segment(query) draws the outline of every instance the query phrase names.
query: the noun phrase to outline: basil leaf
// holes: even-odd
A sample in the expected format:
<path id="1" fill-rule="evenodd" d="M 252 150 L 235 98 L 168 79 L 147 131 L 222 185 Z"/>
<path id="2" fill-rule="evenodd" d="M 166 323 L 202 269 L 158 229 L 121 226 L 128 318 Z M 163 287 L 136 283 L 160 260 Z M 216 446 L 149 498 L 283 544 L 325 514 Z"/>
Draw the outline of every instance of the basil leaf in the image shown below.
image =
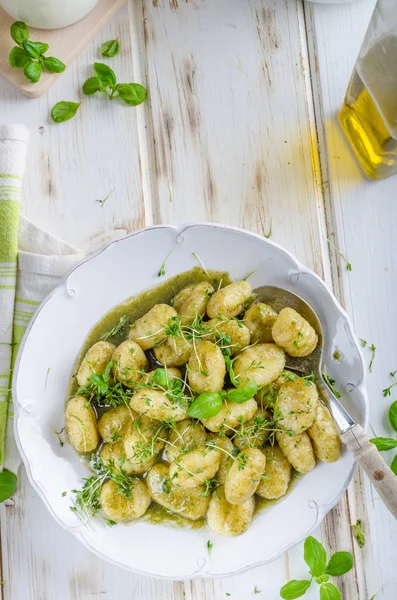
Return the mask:
<path id="1" fill-rule="evenodd" d="M 101 63 L 94 63 L 94 71 L 97 78 L 99 82 L 99 84 L 106 88 L 106 87 L 115 88 L 117 81 L 116 76 L 113 70 L 105 64 Z"/>
<path id="2" fill-rule="evenodd" d="M 39 42 L 28 41 L 30 40 L 23 42 L 23 47 L 27 53 L 28 53 L 31 58 L 39 59 L 41 55 L 48 51 L 49 47 L 49 45 L 45 43 Z"/>
<path id="3" fill-rule="evenodd" d="M 308 589 L 312 581 L 306 580 L 292 580 L 282 587 L 280 591 L 280 596 L 285 600 L 293 600 L 300 597 L 304 595 Z"/>
<path id="4" fill-rule="evenodd" d="M 355 524 L 351 525 L 353 533 L 354 536 L 360 548 L 364 547 L 366 539 L 366 537 L 362 524 L 361 520 L 357 520 Z"/>
<path id="5" fill-rule="evenodd" d="M 116 39 L 114 40 L 110 40 L 103 43 L 101 47 L 101 52 L 102 56 L 111 58 L 112 57 L 116 56 L 120 51 L 120 46 L 119 41 L 120 40 Z"/>
<path id="6" fill-rule="evenodd" d="M 29 32 L 28 28 L 25 23 L 21 21 L 17 21 L 12 24 L 10 28 L 10 34 L 13 40 L 21 47 L 24 41 L 28 40 L 29 36 Z"/>
<path id="7" fill-rule="evenodd" d="M 254 382 L 250 382 L 244 386 L 234 389 L 229 390 L 227 393 L 227 400 L 233 402 L 240 403 L 245 402 L 254 397 L 258 390 L 258 385 Z"/>
<path id="8" fill-rule="evenodd" d="M 2 471 L 0 474 L 0 503 L 11 497 L 14 493 L 16 489 L 17 485 L 17 476 L 13 473 L 9 471 Z"/>
<path id="9" fill-rule="evenodd" d="M 320 590 L 320 600 L 342 600 L 342 599 L 341 595 L 338 589 L 331 583 L 325 583 L 321 585 Z"/>
<path id="10" fill-rule="evenodd" d="M 309 536 L 304 543 L 304 559 L 306 563 L 309 567 L 313 576 L 314 577 L 318 577 L 324 574 L 327 564 L 327 557 L 325 549 L 321 543 L 318 540 L 311 536 Z"/>
<path id="11" fill-rule="evenodd" d="M 29 56 L 24 49 L 17 46 L 10 51 L 9 58 L 9 62 L 10 66 L 17 68 L 23 68 L 26 63 L 30 61 L 30 57 Z"/>
<path id="12" fill-rule="evenodd" d="M 189 416 L 200 419 L 205 418 L 209 418 L 214 416 L 218 414 L 222 407 L 223 402 L 220 394 L 212 392 L 206 392 L 199 395 L 192 403 L 189 408 L 188 413 Z"/>
<path id="13" fill-rule="evenodd" d="M 391 469 L 396 476 L 397 476 L 397 455 L 396 455 L 393 460 L 390 466 Z"/>
<path id="14" fill-rule="evenodd" d="M 340 576 L 346 573 L 352 569 L 354 563 L 352 555 L 348 552 L 336 552 L 331 558 L 326 568 L 325 573 L 331 576 Z"/>
<path id="15" fill-rule="evenodd" d="M 146 99 L 147 95 L 147 90 L 142 85 L 134 83 L 127 84 L 118 84 L 116 87 L 116 91 L 118 91 L 120 97 L 129 105 L 136 106 L 142 103 Z"/>
<path id="16" fill-rule="evenodd" d="M 66 70 L 66 65 L 61 61 L 55 57 L 44 57 L 43 61 L 44 66 L 49 72 L 60 73 Z"/>
<path id="17" fill-rule="evenodd" d="M 81 103 L 78 103 L 66 101 L 60 101 L 52 108 L 51 113 L 51 117 L 54 122 L 58 123 L 66 121 L 72 118 L 76 113 Z"/>
<path id="18" fill-rule="evenodd" d="M 159 368 L 157 368 L 154 372 L 152 378 L 153 378 L 153 382 L 159 386 L 164 388 L 168 388 L 167 387 L 169 383 L 169 378 L 165 369 Z"/>
<path id="19" fill-rule="evenodd" d="M 397 400 L 390 405 L 389 412 L 388 414 L 390 423 L 393 429 L 397 432 Z"/>
<path id="20" fill-rule="evenodd" d="M 42 68 L 41 64 L 30 59 L 29 60 L 24 66 L 24 73 L 27 78 L 34 83 L 36 83 L 40 78 L 42 72 Z"/>
<path id="21" fill-rule="evenodd" d="M 96 77 L 92 77 L 85 81 L 82 89 L 84 94 L 87 95 L 92 95 L 101 89 L 101 87 L 99 81 Z"/>
<path id="22" fill-rule="evenodd" d="M 234 373 L 233 366 L 234 359 L 231 359 L 229 355 L 224 355 L 224 358 L 229 377 L 232 384 L 236 387 L 238 387 L 240 383 L 236 377 Z"/>
<path id="23" fill-rule="evenodd" d="M 392 438 L 380 437 L 376 437 L 378 438 L 371 438 L 369 441 L 375 445 L 377 447 L 378 451 L 386 451 L 397 447 L 397 440 Z"/>

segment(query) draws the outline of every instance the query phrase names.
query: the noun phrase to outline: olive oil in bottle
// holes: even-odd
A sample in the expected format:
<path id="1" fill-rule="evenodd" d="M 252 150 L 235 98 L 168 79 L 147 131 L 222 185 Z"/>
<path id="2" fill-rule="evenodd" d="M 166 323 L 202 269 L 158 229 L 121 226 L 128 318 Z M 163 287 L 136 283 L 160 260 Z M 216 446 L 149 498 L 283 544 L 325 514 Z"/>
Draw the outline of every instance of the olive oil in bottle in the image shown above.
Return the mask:
<path id="1" fill-rule="evenodd" d="M 339 120 L 364 171 L 371 179 L 382 179 L 397 173 L 397 35 L 387 35 L 370 48 L 357 62 L 339 115 Z"/>

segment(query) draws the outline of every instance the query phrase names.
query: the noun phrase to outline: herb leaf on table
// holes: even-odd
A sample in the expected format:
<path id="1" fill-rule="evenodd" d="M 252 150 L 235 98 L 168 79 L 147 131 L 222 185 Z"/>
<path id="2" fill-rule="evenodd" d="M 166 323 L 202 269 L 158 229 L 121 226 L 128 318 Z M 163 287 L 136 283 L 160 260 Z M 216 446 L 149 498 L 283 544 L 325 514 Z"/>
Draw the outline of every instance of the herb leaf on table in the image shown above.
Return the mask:
<path id="1" fill-rule="evenodd" d="M 92 95 L 98 92 L 105 93 L 109 99 L 120 98 L 127 104 L 132 106 L 136 106 L 144 102 L 147 96 L 147 89 L 140 84 L 134 83 L 117 83 L 117 77 L 113 70 L 106 64 L 97 62 L 93 65 L 95 77 L 90 77 L 84 84 L 82 90 L 85 95 Z"/>
<path id="2" fill-rule="evenodd" d="M 4 471 L 0 472 L 0 503 L 4 502 L 7 499 L 11 497 L 14 493 L 16 489 L 17 485 L 17 476 L 13 472 L 4 470 Z"/>
<path id="3" fill-rule="evenodd" d="M 356 524 L 351 525 L 353 533 L 354 536 L 360 548 L 364 547 L 366 539 L 366 537 L 362 524 L 361 520 L 357 520 Z"/>
<path id="4" fill-rule="evenodd" d="M 120 50 L 120 44 L 118 39 L 113 39 L 115 40 L 109 40 L 103 43 L 100 48 L 102 56 L 110 58 L 114 57 L 119 54 Z"/>
<path id="5" fill-rule="evenodd" d="M 54 122 L 59 123 L 66 121 L 74 117 L 81 103 L 77 103 L 69 101 L 60 101 L 54 105 L 51 111 L 51 117 Z"/>

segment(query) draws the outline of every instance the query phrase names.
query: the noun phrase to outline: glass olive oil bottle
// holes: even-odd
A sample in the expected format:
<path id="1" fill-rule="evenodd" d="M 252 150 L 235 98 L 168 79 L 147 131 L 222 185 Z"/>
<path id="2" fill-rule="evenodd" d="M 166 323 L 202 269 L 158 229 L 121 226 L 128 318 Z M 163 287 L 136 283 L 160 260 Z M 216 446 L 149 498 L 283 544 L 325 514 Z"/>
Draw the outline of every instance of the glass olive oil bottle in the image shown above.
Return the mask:
<path id="1" fill-rule="evenodd" d="M 397 173 L 397 0 L 378 0 L 345 96 L 344 102 L 339 114 L 339 121 L 363 169 L 369 178 L 382 179 Z"/>

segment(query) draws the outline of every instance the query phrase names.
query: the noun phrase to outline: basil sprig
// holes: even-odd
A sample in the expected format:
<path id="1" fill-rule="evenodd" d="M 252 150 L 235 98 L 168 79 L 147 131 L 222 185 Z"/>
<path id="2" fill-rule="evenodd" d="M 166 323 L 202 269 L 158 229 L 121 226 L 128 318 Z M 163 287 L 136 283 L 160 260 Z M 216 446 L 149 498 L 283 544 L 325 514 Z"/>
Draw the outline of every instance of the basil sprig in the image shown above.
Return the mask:
<path id="1" fill-rule="evenodd" d="M 9 65 L 15 68 L 23 68 L 25 76 L 33 83 L 39 82 L 43 69 L 53 73 L 60 73 L 64 71 L 66 67 L 64 63 L 55 57 L 46 57 L 45 54 L 49 48 L 48 44 L 38 41 L 33 41 L 29 40 L 29 30 L 25 23 L 21 21 L 17 21 L 12 24 L 10 28 L 10 35 L 17 45 L 10 50 L 9 57 Z"/>
<path id="2" fill-rule="evenodd" d="M 333 583 L 329 582 L 329 577 L 341 576 L 351 570 L 353 566 L 353 556 L 348 552 L 338 552 L 332 555 L 328 563 L 326 551 L 322 544 L 312 536 L 305 539 L 304 548 L 304 559 L 310 570 L 310 579 L 300 580 L 292 580 L 282 587 L 280 591 L 280 596 L 285 600 L 293 600 L 304 595 L 309 588 L 314 579 L 320 586 L 320 600 L 341 600 L 341 596 L 340 592 Z"/>
<path id="3" fill-rule="evenodd" d="M 121 98 L 127 105 L 136 106 L 144 102 L 147 96 L 147 90 L 141 85 L 137 83 L 117 83 L 117 77 L 113 70 L 106 64 L 96 62 L 93 67 L 95 76 L 88 79 L 84 84 L 82 89 L 85 95 L 92 95 L 98 92 L 104 93 L 112 100 L 115 98 Z"/>
<path id="4" fill-rule="evenodd" d="M 258 386 L 253 382 L 251 382 L 246 385 L 239 388 L 233 389 L 226 391 L 222 390 L 220 393 L 212 392 L 206 392 L 199 395 L 192 403 L 189 408 L 188 413 L 189 416 L 200 419 L 216 416 L 221 410 L 224 400 L 239 403 L 245 402 L 253 398 L 258 391 Z"/>

